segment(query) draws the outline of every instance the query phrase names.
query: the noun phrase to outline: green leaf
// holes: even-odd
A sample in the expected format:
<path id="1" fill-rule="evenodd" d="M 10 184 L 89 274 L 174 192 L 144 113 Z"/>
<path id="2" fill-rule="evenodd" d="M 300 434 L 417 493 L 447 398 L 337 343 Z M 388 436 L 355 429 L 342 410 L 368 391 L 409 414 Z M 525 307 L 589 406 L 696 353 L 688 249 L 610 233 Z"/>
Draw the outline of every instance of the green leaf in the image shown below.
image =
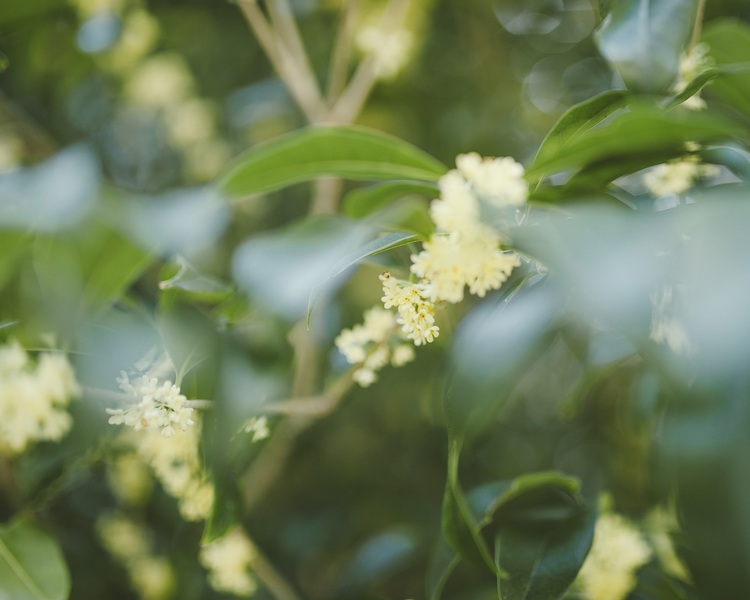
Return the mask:
<path id="1" fill-rule="evenodd" d="M 536 527 L 518 523 L 501 524 L 495 536 L 495 559 L 498 572 L 498 597 L 504 600 L 557 600 L 562 597 L 577 575 L 592 544 L 597 512 L 592 508 L 547 527 Z"/>
<path id="2" fill-rule="evenodd" d="M 3 231 L 0 235 L 0 290 L 4 286 L 7 281 L 13 276 L 16 271 L 18 264 L 28 249 L 31 236 L 24 232 L 8 231 Z"/>
<path id="3" fill-rule="evenodd" d="M 621 75 L 629 89 L 639 92 L 656 93 L 664 92 L 677 78 L 681 56 L 689 40 L 697 10 L 698 0 L 609 0 L 608 11 L 600 27 L 595 34 L 595 39 L 601 53 Z"/>
<path id="4" fill-rule="evenodd" d="M 709 46 L 709 55 L 715 62 L 718 69 L 723 69 L 726 74 L 712 83 L 709 94 L 739 111 L 750 120 L 750 73 L 741 68 L 741 64 L 750 61 L 750 27 L 735 20 L 720 20 L 711 23 L 705 27 L 701 40 Z"/>
<path id="5" fill-rule="evenodd" d="M 443 590 L 450 576 L 461 561 L 461 557 L 448 545 L 445 539 L 441 538 L 438 542 L 429 562 L 426 578 L 426 586 L 427 598 L 430 600 L 440 600 Z"/>
<path id="6" fill-rule="evenodd" d="M 186 293 L 192 298 L 202 302 L 217 303 L 225 300 L 234 290 L 233 286 L 198 271 L 188 260 L 181 256 L 176 256 L 176 262 L 178 269 L 176 273 L 167 279 L 162 280 L 159 284 L 160 290 L 180 290 Z"/>
<path id="7" fill-rule="evenodd" d="M 311 292 L 329 277 L 329 287 L 343 281 L 340 277 L 330 278 L 331 272 L 341 263 L 342 258 L 358 252 L 362 245 L 374 237 L 375 231 L 368 223 L 356 222 L 336 216 L 325 215 L 305 220 L 280 230 L 255 236 L 242 243 L 235 251 L 233 259 L 233 275 L 235 280 L 254 300 L 269 310 L 290 320 L 305 318 Z"/>
<path id="8" fill-rule="evenodd" d="M 463 558 L 479 566 L 485 565 L 491 572 L 495 573 L 495 566 L 485 542 L 479 533 L 480 525 L 472 513 L 461 489 L 458 479 L 458 466 L 462 442 L 458 439 L 454 438 L 449 441 L 448 470 L 447 479 L 442 509 L 442 530 L 446 540 L 453 550 Z"/>
<path id="9" fill-rule="evenodd" d="M 332 281 L 351 267 L 372 256 L 406 245 L 416 242 L 421 239 L 419 235 L 400 232 L 394 232 L 382 236 L 348 253 L 334 266 L 329 274 L 312 289 L 308 300 L 307 317 L 307 325 L 309 329 L 312 311 L 316 302 L 325 289 L 329 287 Z"/>
<path id="10" fill-rule="evenodd" d="M 106 230 L 85 249 L 86 256 L 90 261 L 87 267 L 87 274 L 84 289 L 84 296 L 89 303 L 96 307 L 105 307 L 120 298 L 154 261 L 153 256 L 132 243 L 126 238 L 112 230 Z"/>
<path id="11" fill-rule="evenodd" d="M 702 111 L 664 111 L 655 106 L 645 103 L 631 105 L 629 111 L 615 116 L 609 121 L 583 132 L 562 144 L 554 154 L 537 160 L 527 174 L 532 184 L 551 174 L 568 169 L 578 170 L 615 166 L 615 172 L 622 172 L 620 165 L 627 161 L 643 164 L 645 156 L 652 165 L 685 154 L 685 143 L 692 141 L 705 144 L 737 139 L 747 139 L 749 134 L 747 127 L 719 115 Z"/>
<path id="12" fill-rule="evenodd" d="M 350 126 L 319 126 L 306 128 L 255 146 L 238 158 L 219 181 L 220 189 L 232 196 L 245 196 L 278 189 L 292 184 L 311 180 L 323 176 L 332 176 L 360 180 L 411 180 L 433 182 L 446 172 L 446 167 L 436 159 L 421 150 L 398 138 L 365 128 Z"/>
<path id="13" fill-rule="evenodd" d="M 437 186 L 420 183 L 404 182 L 387 182 L 354 190 L 348 193 L 343 200 L 343 213 L 353 218 L 362 218 L 395 201 L 408 196 L 419 195 L 432 199 L 438 194 Z"/>
<path id="14" fill-rule="evenodd" d="M 464 318 L 457 333 L 451 354 L 450 382 L 445 399 L 445 416 L 449 430 L 455 435 L 476 436 L 493 425 L 501 412 L 507 405 L 511 390 L 526 369 L 548 345 L 556 333 L 561 300 L 548 285 L 538 284 L 522 290 L 510 298 L 495 305 L 486 302 L 478 306 Z"/>
<path id="15" fill-rule="evenodd" d="M 66 600 L 70 590 L 70 577 L 60 548 L 51 537 L 27 520 L 20 518 L 0 528 L 0 597 L 16 600 Z"/>
<path id="16" fill-rule="evenodd" d="M 573 106 L 565 112 L 543 140 L 538 151 L 531 169 L 533 170 L 537 164 L 553 160 L 562 147 L 581 133 L 593 127 L 614 112 L 626 105 L 630 94 L 625 90 L 609 90 Z"/>

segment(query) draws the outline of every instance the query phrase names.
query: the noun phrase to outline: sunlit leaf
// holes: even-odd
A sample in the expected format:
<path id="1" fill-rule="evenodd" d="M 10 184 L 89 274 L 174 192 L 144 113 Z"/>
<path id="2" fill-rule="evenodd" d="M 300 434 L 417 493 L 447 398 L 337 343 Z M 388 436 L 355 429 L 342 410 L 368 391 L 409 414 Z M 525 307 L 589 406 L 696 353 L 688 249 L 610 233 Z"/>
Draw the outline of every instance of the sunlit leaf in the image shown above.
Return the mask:
<path id="1" fill-rule="evenodd" d="M 600 52 L 621 75 L 629 89 L 639 92 L 659 93 L 665 91 L 677 78 L 681 56 L 688 42 L 692 29 L 699 0 L 609 0 L 606 7 L 607 13 L 595 36 Z"/>
<path id="2" fill-rule="evenodd" d="M 593 127 L 615 111 L 625 106 L 630 93 L 625 90 L 609 90 L 576 105 L 567 110 L 553 127 L 544 139 L 538 151 L 531 169 L 538 163 L 544 164 L 555 156 L 565 144 L 581 133 Z"/>
<path id="3" fill-rule="evenodd" d="M 351 126 L 321 126 L 307 128 L 255 146 L 238 158 L 219 181 L 220 188 L 231 196 L 244 196 L 278 189 L 291 184 L 326 176 L 332 176 L 361 180 L 411 180 L 433 182 L 446 172 L 446 167 L 429 155 L 404 141 L 377 131 Z"/>
<path id="4" fill-rule="evenodd" d="M 0 528 L 0 597 L 16 600 L 66 600 L 70 590 L 70 577 L 62 553 L 57 544 L 51 537 L 27 520 L 22 518 L 13 521 Z"/>
<path id="5" fill-rule="evenodd" d="M 528 174 L 531 181 L 535 182 L 551 174 L 570 169 L 576 172 L 586 169 L 607 168 L 613 165 L 613 173 L 622 172 L 622 167 L 618 164 L 630 160 L 635 167 L 646 161 L 656 164 L 684 154 L 687 141 L 705 144 L 737 139 L 746 140 L 750 135 L 748 128 L 715 114 L 695 111 L 664 111 L 655 106 L 646 104 L 632 104 L 629 111 L 616 115 L 610 120 L 597 127 L 589 129 L 563 143 L 553 155 L 545 156 L 535 162 Z"/>

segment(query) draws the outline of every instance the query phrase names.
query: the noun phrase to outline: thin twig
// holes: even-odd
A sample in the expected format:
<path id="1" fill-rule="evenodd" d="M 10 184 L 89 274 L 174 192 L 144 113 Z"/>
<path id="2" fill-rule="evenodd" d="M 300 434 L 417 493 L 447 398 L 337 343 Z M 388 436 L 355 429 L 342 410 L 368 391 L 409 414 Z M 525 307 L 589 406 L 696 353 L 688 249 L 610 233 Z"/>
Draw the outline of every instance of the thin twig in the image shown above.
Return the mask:
<path id="1" fill-rule="evenodd" d="M 704 15 L 705 10 L 706 0 L 699 0 L 692 34 L 688 51 L 692 50 L 697 44 L 701 34 L 702 26 Z"/>
<path id="2" fill-rule="evenodd" d="M 341 123 L 350 123 L 356 119 L 377 80 L 376 60 L 374 56 L 369 56 L 361 63 L 350 82 L 340 96 L 329 113 L 326 117 L 326 121 Z M 409 4 L 409 0 L 391 0 L 384 11 L 379 28 L 387 34 L 399 29 L 406 15 L 406 10 Z"/>
<path id="3" fill-rule="evenodd" d="M 253 542 L 255 552 L 252 562 L 252 569 L 260 581 L 273 596 L 278 600 L 301 600 L 301 598 L 286 580 L 273 566 L 263 554 L 259 550 L 256 544 Z"/>
<path id="4" fill-rule="evenodd" d="M 326 95 L 329 102 L 333 103 L 341 94 L 346 84 L 353 43 L 354 29 L 360 0 L 346 0 L 342 13 L 331 61 Z"/>
<path id="5" fill-rule="evenodd" d="M 284 41 L 280 39 L 269 23 L 257 4 L 257 0 L 239 0 L 238 4 L 268 59 L 290 92 L 295 101 L 310 122 L 316 122 L 325 111 L 325 106 L 319 89 L 312 72 L 306 70 L 304 65 L 297 62 Z"/>
<path id="6" fill-rule="evenodd" d="M 288 50 L 291 58 L 297 66 L 298 76 L 305 78 L 305 86 L 315 91 L 315 101 L 322 106 L 324 102 L 319 85 L 310 61 L 288 0 L 270 0 L 268 4 L 270 12 L 277 34 L 281 41 Z"/>
<path id="7" fill-rule="evenodd" d="M 243 486 L 244 490 L 243 503 L 245 511 L 250 512 L 265 495 L 278 477 L 283 471 L 283 467 L 292 453 L 295 441 L 301 433 L 311 426 L 319 418 L 333 412 L 353 385 L 352 375 L 351 371 L 334 383 L 325 393 L 313 398 L 286 401 L 283 405 L 292 406 L 308 401 L 317 411 L 306 414 L 302 411 L 294 411 L 275 428 L 264 449 L 245 474 Z"/>

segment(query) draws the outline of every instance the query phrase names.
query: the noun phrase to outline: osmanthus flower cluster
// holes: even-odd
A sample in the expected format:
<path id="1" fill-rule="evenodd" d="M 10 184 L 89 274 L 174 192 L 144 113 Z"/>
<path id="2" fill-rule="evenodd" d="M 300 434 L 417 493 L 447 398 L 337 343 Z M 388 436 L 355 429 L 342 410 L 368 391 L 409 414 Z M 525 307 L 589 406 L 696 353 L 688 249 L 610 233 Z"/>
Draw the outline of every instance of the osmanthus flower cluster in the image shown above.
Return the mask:
<path id="1" fill-rule="evenodd" d="M 413 360 L 414 356 L 413 346 L 398 330 L 395 316 L 392 312 L 377 306 L 365 312 L 363 323 L 342 331 L 335 341 L 336 346 L 350 364 L 360 364 L 359 368 L 354 371 L 353 377 L 356 382 L 365 387 L 376 381 L 377 377 L 376 373 L 389 363 L 395 366 L 401 366 Z"/>
<path id="2" fill-rule="evenodd" d="M 699 156 L 692 154 L 657 166 L 644 175 L 643 182 L 647 189 L 653 196 L 658 197 L 683 194 L 693 187 L 697 181 L 718 175 L 720 171 L 716 165 L 701 164 Z"/>
<path id="3" fill-rule="evenodd" d="M 161 382 L 155 377 L 141 376 L 132 384 L 127 374 L 123 371 L 117 381 L 121 389 L 134 401 L 133 405 L 125 409 L 105 409 L 111 416 L 108 423 L 118 425 L 122 424 L 132 427 L 137 431 L 144 429 L 158 429 L 164 437 L 170 437 L 176 434 L 176 428 L 186 431 L 188 427 L 195 424 L 192 417 L 193 408 L 185 405 L 186 397 L 180 393 L 180 388 L 170 381 Z"/>
<path id="4" fill-rule="evenodd" d="M 55 352 L 42 352 L 35 362 L 18 342 L 14 341 L 0 347 L 0 454 L 11 456 L 20 454 L 33 444 L 40 441 L 59 441 L 72 427 L 72 419 L 67 410 L 70 400 L 80 394 L 80 389 L 71 366 L 64 354 Z"/>
<path id="5" fill-rule="evenodd" d="M 386 340 L 395 336 L 419 346 L 433 342 L 441 330 L 436 323 L 435 309 L 441 303 L 460 303 L 468 287 L 468 293 L 483 297 L 491 290 L 498 290 L 520 263 L 516 253 L 503 250 L 501 234 L 481 220 L 482 202 L 501 210 L 521 207 L 528 199 L 528 184 L 524 177 L 524 167 L 511 158 L 483 158 L 475 153 L 458 155 L 455 168 L 439 180 L 440 197 L 431 203 L 429 212 L 437 230 L 423 245 L 422 251 L 411 256 L 412 280 L 398 279 L 388 272 L 379 275 L 383 288 L 382 302 L 385 309 L 395 309 L 396 314 L 388 317 L 384 314 L 377 317 L 383 323 L 395 321 L 398 328 L 394 333 L 367 323 L 374 319 L 372 310 L 367 313 L 365 323 L 350 330 L 344 330 L 336 340 L 336 345 L 350 364 L 362 365 L 355 373 L 355 380 L 362 385 L 368 385 L 375 380 L 375 371 L 389 363 Z M 390 359 L 397 366 L 407 361 Z M 407 351 L 399 351 L 405 358 Z"/>
<path id="6" fill-rule="evenodd" d="M 256 554 L 255 548 L 240 527 L 235 527 L 219 539 L 205 545 L 201 549 L 199 557 L 201 563 L 208 571 L 209 582 L 215 590 L 228 593 L 242 597 L 252 596 L 257 590 L 258 586 L 252 570 L 252 564 Z"/>
<path id="7" fill-rule="evenodd" d="M 145 600 L 167 600 L 174 597 L 175 579 L 175 572 L 168 558 L 154 553 L 150 533 L 144 525 L 116 511 L 98 518 L 96 522 L 96 533 L 104 548 L 125 568 L 133 588 L 139 593 L 139 597 Z"/>

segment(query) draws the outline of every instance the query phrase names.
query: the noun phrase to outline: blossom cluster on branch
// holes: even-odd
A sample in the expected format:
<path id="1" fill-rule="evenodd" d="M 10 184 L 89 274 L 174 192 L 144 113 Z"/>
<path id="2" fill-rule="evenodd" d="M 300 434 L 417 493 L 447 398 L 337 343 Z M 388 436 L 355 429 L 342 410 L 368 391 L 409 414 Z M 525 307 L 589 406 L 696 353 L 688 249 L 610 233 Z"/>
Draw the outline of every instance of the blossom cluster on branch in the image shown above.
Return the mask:
<path id="1" fill-rule="evenodd" d="M 393 334 L 418 346 L 433 342 L 441 331 L 436 322 L 436 306 L 442 302 L 454 304 L 463 301 L 466 288 L 470 293 L 483 298 L 490 290 L 498 290 L 520 263 L 517 254 L 503 249 L 503 240 L 497 230 L 482 221 L 482 202 L 496 210 L 516 209 L 526 203 L 529 185 L 525 179 L 523 166 L 511 158 L 482 158 L 476 153 L 458 155 L 455 168 L 439 179 L 440 198 L 431 202 L 430 215 L 436 229 L 434 234 L 424 243 L 420 252 L 411 256 L 412 280 L 398 279 L 388 272 L 380 275 L 383 291 L 382 301 L 385 309 L 395 309 L 396 315 L 368 312 L 364 324 L 343 330 L 336 340 L 336 346 L 350 364 L 361 365 L 354 373 L 355 381 L 364 386 L 375 382 L 375 372 L 390 362 L 384 342 L 391 329 L 374 327 L 371 322 L 376 314 L 381 322 L 399 326 Z M 397 349 L 390 360 L 396 367 L 412 359 L 404 350 Z"/>

